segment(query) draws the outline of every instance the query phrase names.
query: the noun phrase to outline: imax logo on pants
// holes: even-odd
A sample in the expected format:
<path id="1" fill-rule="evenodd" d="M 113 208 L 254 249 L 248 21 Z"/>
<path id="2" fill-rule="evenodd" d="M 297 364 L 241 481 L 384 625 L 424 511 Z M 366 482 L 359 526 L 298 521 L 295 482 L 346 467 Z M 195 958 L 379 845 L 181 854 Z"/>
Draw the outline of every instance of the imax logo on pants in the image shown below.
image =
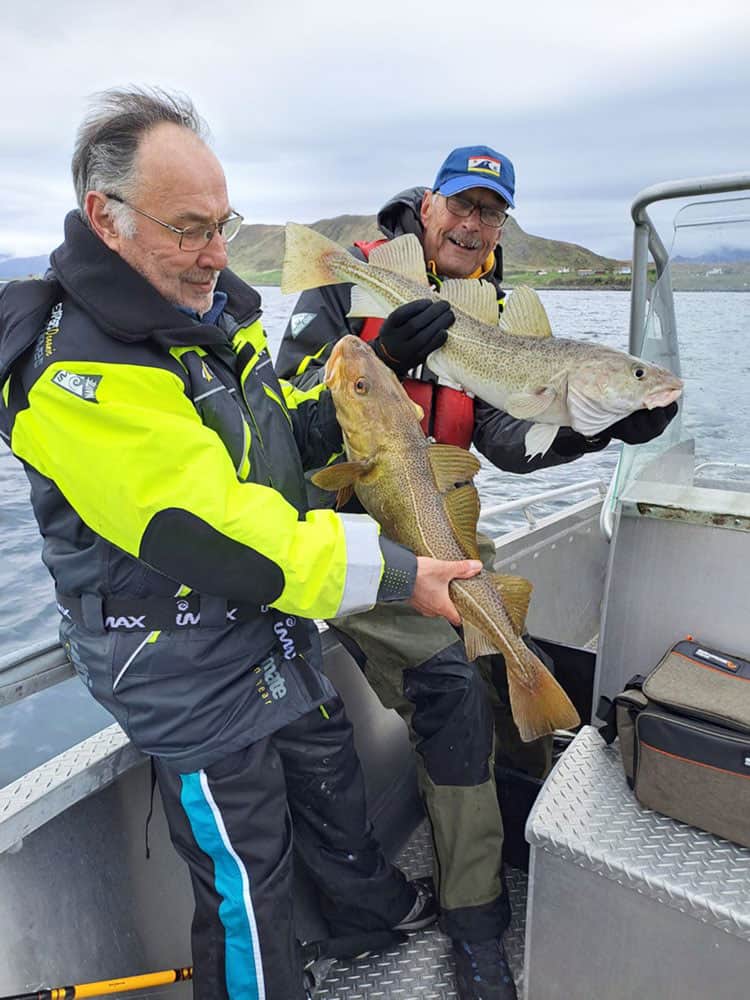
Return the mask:
<path id="1" fill-rule="evenodd" d="M 137 616 L 120 616 L 116 617 L 110 615 L 105 618 L 105 629 L 130 629 L 135 628 L 146 629 L 145 619 L 145 615 Z"/>

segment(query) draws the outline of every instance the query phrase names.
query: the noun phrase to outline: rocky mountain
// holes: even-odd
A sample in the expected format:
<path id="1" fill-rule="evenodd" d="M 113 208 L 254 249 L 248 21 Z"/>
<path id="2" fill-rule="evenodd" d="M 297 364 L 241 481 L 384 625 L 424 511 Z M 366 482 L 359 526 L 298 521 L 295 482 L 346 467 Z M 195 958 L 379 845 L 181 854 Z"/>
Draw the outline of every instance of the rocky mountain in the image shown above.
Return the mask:
<path id="1" fill-rule="evenodd" d="M 503 232 L 504 269 L 506 276 L 541 271 L 556 273 L 567 268 L 568 272 L 560 276 L 573 278 L 579 270 L 614 272 L 620 267 L 620 262 L 603 257 L 575 244 L 551 240 L 528 234 L 520 227 L 514 218 L 509 218 Z M 230 246 L 230 266 L 249 281 L 257 283 L 278 284 L 283 256 L 283 227 L 274 225 L 245 225 Z M 349 246 L 356 240 L 371 240 L 381 236 L 377 228 L 375 216 L 343 215 L 313 223 L 311 227 L 344 246 Z"/>
<path id="2" fill-rule="evenodd" d="M 0 281 L 42 275 L 49 266 L 49 255 L 44 255 L 30 257 L 19 258 L 11 257 L 0 257 Z"/>

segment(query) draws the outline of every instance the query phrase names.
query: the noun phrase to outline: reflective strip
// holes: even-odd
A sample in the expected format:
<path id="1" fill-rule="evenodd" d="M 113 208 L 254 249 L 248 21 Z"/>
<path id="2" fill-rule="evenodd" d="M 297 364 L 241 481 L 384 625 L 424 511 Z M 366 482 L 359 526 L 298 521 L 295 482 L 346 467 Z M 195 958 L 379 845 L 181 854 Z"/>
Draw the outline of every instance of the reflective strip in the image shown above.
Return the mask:
<path id="1" fill-rule="evenodd" d="M 137 656 L 146 644 L 155 642 L 161 632 L 152 630 L 138 646 L 127 660 L 119 672 L 113 684 L 112 691 L 115 692 L 122 678 Z"/>
<path id="2" fill-rule="evenodd" d="M 263 388 L 267 396 L 273 400 L 280 408 L 291 426 L 292 426 L 292 421 L 284 403 L 277 393 L 274 390 L 264 383 L 263 383 Z"/>
<path id="3" fill-rule="evenodd" d="M 378 590 L 384 567 L 384 562 L 379 543 L 379 525 L 367 515 L 351 514 L 339 514 L 343 525 L 346 542 L 346 559 L 347 565 L 345 582 L 340 605 L 335 617 L 369 609 L 376 603 Z"/>
<path id="4" fill-rule="evenodd" d="M 232 339 L 232 346 L 237 354 L 245 344 L 250 344 L 254 349 L 256 354 L 252 364 L 254 364 L 258 356 L 267 346 L 267 338 L 261 320 L 259 319 L 252 323 L 249 327 L 244 327 L 237 330 Z"/>
<path id="5" fill-rule="evenodd" d="M 280 383 L 288 410 L 297 409 L 300 405 L 310 401 L 317 402 L 322 392 L 328 391 L 328 387 L 322 382 L 307 390 L 301 390 L 290 383 L 280 379 Z"/>
<path id="6" fill-rule="evenodd" d="M 242 422 L 243 428 L 243 436 L 242 457 L 238 467 L 238 477 L 242 482 L 246 481 L 250 473 L 251 466 L 250 459 L 250 451 L 252 439 L 251 431 L 247 423 L 243 418 Z"/>
<path id="7" fill-rule="evenodd" d="M 257 928 L 251 899 L 249 877 L 245 866 L 232 846 L 220 811 L 213 797 L 205 770 L 181 775 L 181 802 L 197 844 L 213 863 L 215 889 L 222 899 L 218 909 L 218 914 L 225 931 L 225 974 L 228 1000 L 265 1000 L 266 996 Z"/>
<path id="8" fill-rule="evenodd" d="M 322 355 L 324 351 L 331 347 L 333 342 L 329 341 L 324 344 L 316 353 L 305 357 L 300 363 L 295 374 L 298 375 L 302 375 L 313 360 L 317 359 Z"/>

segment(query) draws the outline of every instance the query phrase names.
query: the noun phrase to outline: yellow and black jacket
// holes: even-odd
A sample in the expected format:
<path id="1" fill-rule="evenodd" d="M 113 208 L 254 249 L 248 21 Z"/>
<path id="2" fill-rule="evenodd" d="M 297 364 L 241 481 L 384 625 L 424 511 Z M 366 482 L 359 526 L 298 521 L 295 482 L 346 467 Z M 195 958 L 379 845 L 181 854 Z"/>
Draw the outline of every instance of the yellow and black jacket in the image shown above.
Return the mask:
<path id="1" fill-rule="evenodd" d="M 412 591 L 416 562 L 412 554 L 379 536 L 377 524 L 368 517 L 307 510 L 303 468 L 324 465 L 342 445 L 330 395 L 321 385 L 305 392 L 277 380 L 267 351 L 258 293 L 226 270 L 216 286 L 228 299 L 217 325 L 201 323 L 173 306 L 71 213 L 66 220 L 65 242 L 54 253 L 46 280 L 12 283 L 0 295 L 0 431 L 26 468 L 34 511 L 44 538 L 43 558 L 55 581 L 62 620 L 61 636 L 79 674 L 140 747 L 186 770 L 202 766 L 279 728 L 334 694 L 320 670 L 318 632 L 308 619 L 331 617 L 370 606 L 378 599 L 402 599 Z"/>

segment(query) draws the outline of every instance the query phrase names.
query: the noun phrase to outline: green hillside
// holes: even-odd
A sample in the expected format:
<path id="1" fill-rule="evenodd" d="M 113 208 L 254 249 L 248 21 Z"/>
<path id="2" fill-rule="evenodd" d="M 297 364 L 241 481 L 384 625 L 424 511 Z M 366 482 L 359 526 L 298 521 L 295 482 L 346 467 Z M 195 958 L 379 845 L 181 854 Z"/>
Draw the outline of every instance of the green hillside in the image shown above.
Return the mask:
<path id="1" fill-rule="evenodd" d="M 509 284 L 524 283 L 550 287 L 590 287 L 596 285 L 629 288 L 630 276 L 617 274 L 622 263 L 598 255 L 576 244 L 550 240 L 525 233 L 514 219 L 510 217 L 503 232 L 504 271 Z M 245 279 L 254 284 L 279 284 L 283 253 L 283 227 L 272 225 L 245 225 L 230 246 L 230 266 Z M 380 236 L 374 216 L 344 215 L 315 222 L 311 227 L 344 246 L 349 246 L 356 240 L 376 239 Z M 591 271 L 589 275 L 579 275 L 580 270 Z"/>

